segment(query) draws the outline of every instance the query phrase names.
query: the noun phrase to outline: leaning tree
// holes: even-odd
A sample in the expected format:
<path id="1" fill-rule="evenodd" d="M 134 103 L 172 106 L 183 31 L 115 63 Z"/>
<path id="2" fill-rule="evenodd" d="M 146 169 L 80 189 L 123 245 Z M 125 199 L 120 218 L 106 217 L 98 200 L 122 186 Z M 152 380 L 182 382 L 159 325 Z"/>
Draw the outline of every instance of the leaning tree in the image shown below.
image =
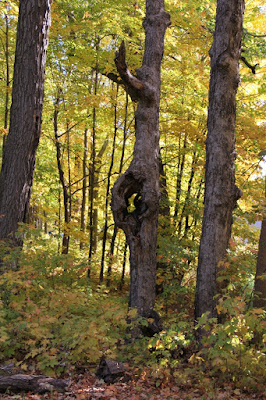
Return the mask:
<path id="1" fill-rule="evenodd" d="M 131 74 L 126 63 L 126 54 L 124 41 L 121 45 L 115 59 L 117 70 L 126 89 L 132 100 L 139 103 L 135 115 L 135 133 L 136 139 L 134 149 L 133 158 L 130 165 L 124 174 L 118 178 L 112 190 L 112 209 L 116 225 L 124 230 L 130 250 L 130 284 L 129 307 L 137 310 L 139 316 L 148 317 L 153 309 L 155 300 L 157 229 L 160 195 L 159 172 L 159 114 L 160 92 L 160 74 L 161 64 L 164 48 L 164 37 L 166 29 L 170 24 L 170 17 L 164 8 L 164 0 L 146 0 L 146 16 L 143 23 L 145 31 L 145 49 L 141 68 L 136 71 L 136 76 Z"/>
<path id="2" fill-rule="evenodd" d="M 196 320 L 204 313 L 209 312 L 209 317 L 217 317 L 215 296 L 217 292 L 217 269 L 221 266 L 226 253 L 231 233 L 232 213 L 237 201 L 241 195 L 241 191 L 235 186 L 235 130 L 236 108 L 236 95 L 239 82 L 239 61 L 241 54 L 241 43 L 244 6 L 244 0 L 217 0 L 217 6 L 216 23 L 213 43 L 210 51 L 211 61 L 211 72 L 209 94 L 208 125 L 208 133 L 206 143 L 206 161 L 205 184 L 204 213 L 201 239 L 200 243 L 195 306 L 195 316 Z"/>
<path id="3" fill-rule="evenodd" d="M 20 2 L 15 58 L 13 87 L 12 92 L 12 102 L 10 116 L 10 127 L 4 149 L 2 167 L 0 178 L 0 239 L 11 241 L 11 245 L 20 245 L 22 241 L 15 236 L 19 222 L 25 222 L 29 203 L 35 165 L 36 152 L 39 141 L 41 128 L 44 85 L 44 76 L 47 44 L 50 24 L 51 4 L 52 0 L 29 0 Z"/>

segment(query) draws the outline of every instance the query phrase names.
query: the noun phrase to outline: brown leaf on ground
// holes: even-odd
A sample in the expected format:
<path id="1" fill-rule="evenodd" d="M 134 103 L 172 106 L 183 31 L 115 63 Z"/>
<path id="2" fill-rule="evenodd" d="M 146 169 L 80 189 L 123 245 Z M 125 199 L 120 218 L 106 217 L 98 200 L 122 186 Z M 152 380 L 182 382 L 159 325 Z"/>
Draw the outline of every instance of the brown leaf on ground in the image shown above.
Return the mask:
<path id="1" fill-rule="evenodd" d="M 210 394 L 208 394 L 208 389 L 200 384 L 192 383 L 180 388 L 174 380 L 167 380 L 157 387 L 158 380 L 151 377 L 148 373 L 136 378 L 136 375 L 133 370 L 131 382 L 125 383 L 117 383 L 109 385 L 100 380 L 93 374 L 88 374 L 80 375 L 71 381 L 66 393 L 47 393 L 43 395 L 30 393 L 20 394 L 0 394 L 0 400 L 69 400 L 165 400 L 229 400 L 266 400 L 264 393 L 242 393 L 239 389 L 235 389 L 228 386 L 224 388 L 218 388 L 214 391 L 213 387 L 210 387 Z"/>

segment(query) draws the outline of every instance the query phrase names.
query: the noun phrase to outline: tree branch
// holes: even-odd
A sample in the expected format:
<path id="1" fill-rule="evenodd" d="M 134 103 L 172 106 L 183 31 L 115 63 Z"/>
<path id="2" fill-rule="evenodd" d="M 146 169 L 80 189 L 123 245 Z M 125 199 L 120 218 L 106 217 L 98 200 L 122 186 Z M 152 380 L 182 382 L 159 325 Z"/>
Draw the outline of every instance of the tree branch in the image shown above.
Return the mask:
<path id="1" fill-rule="evenodd" d="M 240 58 L 249 69 L 251 69 L 252 73 L 255 74 L 256 74 L 256 69 L 255 71 L 256 67 L 260 64 L 256 64 L 253 66 L 248 62 L 244 56 L 241 56 Z"/>
<path id="2" fill-rule="evenodd" d="M 130 96 L 133 101 L 138 101 L 140 97 L 140 92 L 142 91 L 143 87 L 143 83 L 136 77 L 132 75 L 128 69 L 128 67 L 126 61 L 126 53 L 125 44 L 123 40 L 122 42 L 117 53 L 116 51 L 115 61 L 115 65 L 116 63 L 117 70 L 125 86 L 125 88 L 127 92 Z"/>

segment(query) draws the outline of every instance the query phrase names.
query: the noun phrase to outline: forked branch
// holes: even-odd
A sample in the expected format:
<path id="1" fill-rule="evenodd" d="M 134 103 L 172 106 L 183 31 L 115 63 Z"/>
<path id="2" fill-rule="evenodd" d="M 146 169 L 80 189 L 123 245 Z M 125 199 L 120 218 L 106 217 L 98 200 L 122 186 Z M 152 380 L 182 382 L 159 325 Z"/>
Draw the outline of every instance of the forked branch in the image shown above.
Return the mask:
<path id="1" fill-rule="evenodd" d="M 122 42 L 117 53 L 116 51 L 115 61 L 116 67 L 119 74 L 125 86 L 125 88 L 128 93 L 133 101 L 138 101 L 140 97 L 141 93 L 143 89 L 143 84 L 138 78 L 131 74 L 128 68 L 128 66 L 126 62 L 126 53 L 125 44 L 123 40 Z"/>

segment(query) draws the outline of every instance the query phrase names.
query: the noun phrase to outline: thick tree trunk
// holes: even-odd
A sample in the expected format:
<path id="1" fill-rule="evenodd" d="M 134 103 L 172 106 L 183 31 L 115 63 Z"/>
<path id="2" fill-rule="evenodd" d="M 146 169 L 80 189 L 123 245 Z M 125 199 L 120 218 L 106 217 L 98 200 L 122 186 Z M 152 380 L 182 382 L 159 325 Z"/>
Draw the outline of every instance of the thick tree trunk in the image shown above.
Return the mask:
<path id="1" fill-rule="evenodd" d="M 160 196 L 159 175 L 159 113 L 160 91 L 160 70 L 164 47 L 164 39 L 165 31 L 170 22 L 169 16 L 164 10 L 164 0 L 146 0 L 146 17 L 143 24 L 146 33 L 145 48 L 142 67 L 137 72 L 137 78 L 129 73 L 125 59 L 125 47 L 123 42 L 120 47 L 119 52 L 116 56 L 116 67 L 132 99 L 139 102 L 135 115 L 135 121 L 136 139 L 132 162 L 127 170 L 116 182 L 112 191 L 112 209 L 116 225 L 123 229 L 126 235 L 130 250 L 130 290 L 129 307 L 137 309 L 139 315 L 147 317 L 154 306 L 155 299 L 157 228 Z M 132 209 L 129 208 L 130 202 L 133 202 Z"/>
<path id="2" fill-rule="evenodd" d="M 216 24 L 213 44 L 210 51 L 211 61 L 211 73 L 209 95 L 208 128 L 208 134 L 206 142 L 205 202 L 203 223 L 199 254 L 195 308 L 195 316 L 196 320 L 204 313 L 209 312 L 209 317 L 216 317 L 216 303 L 214 297 L 217 292 L 216 274 L 219 263 L 225 258 L 231 231 L 232 213 L 238 199 L 241 195 L 241 191 L 235 186 L 235 170 L 234 166 L 235 156 L 235 129 L 236 107 L 236 94 L 239 81 L 239 60 L 241 53 L 241 43 L 244 8 L 244 0 L 217 0 L 217 7 Z"/>
<path id="3" fill-rule="evenodd" d="M 260 236 L 257 263 L 255 281 L 254 290 L 255 292 L 254 307 L 260 307 L 266 309 L 266 204 L 265 206 L 264 214 L 262 223 Z M 266 199 L 266 177 L 265 179 L 265 201 Z"/>
<path id="4" fill-rule="evenodd" d="M 36 152 L 39 141 L 41 127 L 44 85 L 44 75 L 48 34 L 50 23 L 51 0 L 29 0 L 20 2 L 14 72 L 14 78 L 12 96 L 12 103 L 10 115 L 10 127 L 8 136 L 6 141 L 0 180 L 0 239 L 10 239 L 16 245 L 21 245 L 21 240 L 16 239 L 15 234 L 19 222 L 24 222 L 27 215 L 35 165 Z"/>

